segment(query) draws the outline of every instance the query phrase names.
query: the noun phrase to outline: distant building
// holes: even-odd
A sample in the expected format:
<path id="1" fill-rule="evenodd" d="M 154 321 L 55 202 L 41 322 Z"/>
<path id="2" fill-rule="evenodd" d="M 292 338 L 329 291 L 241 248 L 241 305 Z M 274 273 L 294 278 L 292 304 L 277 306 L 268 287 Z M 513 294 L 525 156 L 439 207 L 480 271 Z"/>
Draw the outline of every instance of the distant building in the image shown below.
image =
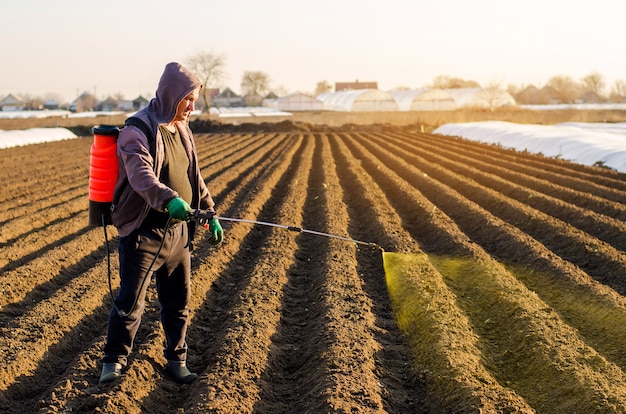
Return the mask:
<path id="1" fill-rule="evenodd" d="M 338 92 L 329 92 L 318 95 L 317 99 L 323 103 L 324 110 L 350 112 L 398 111 L 398 105 L 394 99 L 389 93 L 375 89 L 364 89 L 362 90 L 346 90 Z"/>
<path id="2" fill-rule="evenodd" d="M 450 94 L 440 89 L 431 88 L 427 89 L 397 90 L 387 92 L 394 98 L 398 106 L 398 110 L 403 111 L 421 111 L 444 110 L 451 110 L 456 109 L 456 103 Z"/>
<path id="3" fill-rule="evenodd" d="M 44 102 L 43 105 L 43 109 L 50 110 L 56 110 L 60 109 L 60 105 L 55 99 L 51 99 L 49 100 Z"/>
<path id="4" fill-rule="evenodd" d="M 144 108 L 148 105 L 149 101 L 149 100 L 144 97 L 140 95 L 132 101 L 132 109 L 136 111 L 140 110 Z"/>
<path id="5" fill-rule="evenodd" d="M 346 90 L 350 90 L 373 89 L 378 89 L 377 82 L 360 82 L 357 80 L 353 82 L 335 82 L 335 92 Z"/>
<path id="6" fill-rule="evenodd" d="M 258 106 L 262 106 L 263 102 L 263 97 L 260 95 L 256 93 L 247 93 L 243 98 L 243 102 L 244 106 L 254 107 Z"/>
<path id="7" fill-rule="evenodd" d="M 213 106 L 218 107 L 238 107 L 243 105 L 243 101 L 242 97 L 234 93 L 230 88 L 227 88 L 223 91 L 213 99 Z"/>
<path id="8" fill-rule="evenodd" d="M 583 103 L 601 103 L 604 101 L 602 97 L 597 94 L 597 93 L 592 91 L 588 91 L 583 94 L 578 100 L 582 102 Z"/>
<path id="9" fill-rule="evenodd" d="M 85 91 L 77 98 L 70 104 L 70 111 L 75 112 L 80 112 L 93 111 L 95 107 L 98 102 L 95 96 Z"/>
<path id="10" fill-rule="evenodd" d="M 515 106 L 518 104 L 509 92 L 503 90 L 497 89 L 465 88 L 456 88 L 452 89 L 444 89 L 454 100 L 457 108 L 487 108 L 492 110 L 496 108 L 511 106 Z"/>
<path id="11" fill-rule="evenodd" d="M 118 101 L 111 97 L 109 97 L 104 100 L 99 102 L 95 105 L 94 110 L 98 111 L 107 112 L 114 111 L 118 109 Z"/>
<path id="12" fill-rule="evenodd" d="M 562 103 L 558 92 L 551 87 L 545 86 L 539 90 L 535 85 L 530 85 L 516 94 L 514 97 L 517 103 L 524 105 L 538 105 L 555 104 Z"/>
<path id="13" fill-rule="evenodd" d="M 207 102 L 208 107 L 209 106 L 214 106 L 214 102 L 215 98 L 219 96 L 220 92 L 219 88 L 209 88 L 207 91 L 207 98 L 209 102 Z M 201 103 L 204 104 L 204 102 Z"/>
<path id="14" fill-rule="evenodd" d="M 10 94 L 3 98 L 0 102 L 0 110 L 5 111 L 19 111 L 25 109 L 25 104 L 23 101 L 12 94 Z"/>
<path id="15" fill-rule="evenodd" d="M 281 111 L 293 112 L 294 111 L 320 111 L 324 109 L 323 102 L 315 98 L 299 93 L 288 95 L 280 98 L 264 99 L 263 107 L 264 106 L 277 109 Z"/>

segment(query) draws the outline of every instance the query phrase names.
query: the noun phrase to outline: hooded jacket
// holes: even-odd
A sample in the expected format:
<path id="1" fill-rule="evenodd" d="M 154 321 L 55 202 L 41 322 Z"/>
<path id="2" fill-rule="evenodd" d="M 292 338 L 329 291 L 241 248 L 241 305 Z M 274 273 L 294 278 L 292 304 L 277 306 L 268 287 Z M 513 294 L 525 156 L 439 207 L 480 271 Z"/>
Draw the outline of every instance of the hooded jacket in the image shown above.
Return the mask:
<path id="1" fill-rule="evenodd" d="M 151 129 L 154 140 L 154 158 L 151 154 L 148 138 L 137 126 L 127 125 L 119 132 L 117 149 L 118 161 L 118 177 L 115 188 L 115 199 L 111 209 L 112 223 L 118 230 L 119 236 L 126 236 L 138 228 L 146 217 L 151 208 L 163 212 L 170 200 L 178 196 L 176 192 L 159 181 L 164 159 L 164 143 L 158 125 L 170 123 L 175 117 L 178 105 L 189 93 L 203 86 L 198 78 L 177 62 L 167 64 L 159 82 L 155 96 L 146 107 L 133 115 L 141 120 Z M 189 159 L 188 175 L 192 187 L 193 197 L 190 206 L 194 208 L 213 210 L 214 203 L 201 175 L 197 161 L 195 142 L 191 131 L 187 123 L 179 121 L 174 124 L 178 129 Z"/>

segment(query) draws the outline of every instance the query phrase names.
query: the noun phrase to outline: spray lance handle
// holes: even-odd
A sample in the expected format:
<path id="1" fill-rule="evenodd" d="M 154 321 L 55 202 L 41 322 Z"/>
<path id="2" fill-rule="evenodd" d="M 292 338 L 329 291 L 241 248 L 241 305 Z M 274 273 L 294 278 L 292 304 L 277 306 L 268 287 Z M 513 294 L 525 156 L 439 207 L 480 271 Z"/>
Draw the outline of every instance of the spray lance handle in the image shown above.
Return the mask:
<path id="1" fill-rule="evenodd" d="M 195 221 L 206 229 L 210 228 L 209 227 L 209 222 L 212 218 L 216 217 L 217 213 L 215 211 L 211 211 L 198 209 L 192 209 L 189 216 L 191 220 Z"/>

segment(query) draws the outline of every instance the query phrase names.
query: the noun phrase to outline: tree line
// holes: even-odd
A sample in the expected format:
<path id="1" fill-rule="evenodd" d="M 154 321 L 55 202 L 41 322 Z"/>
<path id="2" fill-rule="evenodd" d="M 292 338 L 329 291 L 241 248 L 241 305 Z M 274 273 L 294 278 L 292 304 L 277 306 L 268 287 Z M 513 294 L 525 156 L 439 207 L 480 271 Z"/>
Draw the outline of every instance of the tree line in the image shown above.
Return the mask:
<path id="1" fill-rule="evenodd" d="M 543 85 L 508 85 L 505 89 L 501 81 L 495 80 L 482 85 L 474 81 L 446 75 L 437 76 L 431 83 L 424 86 L 424 88 L 452 89 L 459 88 L 481 88 L 488 91 L 502 90 L 506 89 L 516 100 L 518 104 L 534 104 L 592 102 L 596 103 L 607 102 L 626 102 L 626 81 L 619 79 L 607 90 L 607 86 L 604 76 L 597 72 L 592 72 L 578 80 L 566 75 L 553 76 Z M 201 101 L 199 106 L 207 110 L 211 105 L 211 88 L 220 86 L 226 77 L 226 59 L 225 55 L 212 52 L 202 51 L 186 59 L 184 63 L 191 71 L 197 75 L 205 86 L 201 93 Z M 240 84 L 241 96 L 264 96 L 270 91 L 271 77 L 263 71 L 245 71 L 242 76 Z M 41 107 L 43 102 L 58 99 L 58 95 L 51 92 L 42 97 L 31 95 L 19 95 L 26 104 L 26 109 L 36 109 Z M 317 96 L 322 93 L 331 92 L 334 87 L 326 80 L 318 81 L 312 93 L 302 92 L 308 95 Z M 277 95 L 282 96 L 288 92 L 279 87 L 274 90 Z M 392 88 L 396 90 L 412 89 L 403 85 Z M 121 93 L 113 97 L 121 100 Z"/>
<path id="2" fill-rule="evenodd" d="M 566 75 L 559 75 L 551 77 L 544 85 L 509 85 L 505 88 L 500 81 L 494 80 L 482 85 L 474 81 L 446 75 L 437 76 L 430 84 L 423 86 L 427 88 L 449 89 L 464 88 L 481 88 L 487 91 L 505 90 L 511 94 L 519 104 L 537 104 L 560 103 L 569 104 L 583 101 L 596 103 L 613 102 L 626 102 L 626 81 L 619 79 L 607 90 L 607 84 L 603 75 L 597 72 L 592 72 L 578 80 Z M 211 52 L 201 52 L 188 59 L 187 66 L 203 80 L 204 85 L 218 85 L 224 80 L 226 60 L 225 56 Z M 241 95 L 253 94 L 262 95 L 269 91 L 271 79 L 267 73 L 260 71 L 245 71 L 241 80 Z M 333 87 L 326 79 L 317 83 L 311 95 L 316 96 L 322 93 L 333 91 Z M 204 88 L 203 101 L 208 108 L 211 104 L 210 98 L 207 94 L 208 88 Z M 398 86 L 393 89 L 412 89 L 405 86 Z"/>

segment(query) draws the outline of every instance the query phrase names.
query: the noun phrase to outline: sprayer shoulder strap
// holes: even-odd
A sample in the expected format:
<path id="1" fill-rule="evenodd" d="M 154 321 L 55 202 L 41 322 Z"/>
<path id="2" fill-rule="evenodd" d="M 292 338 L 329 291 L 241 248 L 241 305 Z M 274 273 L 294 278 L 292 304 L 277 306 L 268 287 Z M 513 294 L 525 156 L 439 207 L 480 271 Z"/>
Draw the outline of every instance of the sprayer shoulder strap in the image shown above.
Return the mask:
<path id="1" fill-rule="evenodd" d="M 144 121 L 139 118 L 135 117 L 130 117 L 125 120 L 125 125 L 131 125 L 136 127 L 140 129 L 146 137 L 148 141 L 150 153 L 154 159 L 156 151 L 155 146 L 155 138 L 152 133 L 152 131 L 148 125 Z"/>
<path id="2" fill-rule="evenodd" d="M 139 118 L 135 117 L 130 117 L 125 120 L 125 125 L 131 125 L 139 128 L 146 137 L 148 141 L 150 153 L 154 159 L 156 152 L 155 138 L 152 133 L 152 131 L 148 125 L 144 121 Z M 125 180 L 125 184 L 116 189 L 117 191 L 114 192 L 113 201 L 111 209 L 113 210 L 119 201 L 121 195 L 128 183 L 127 177 Z"/>

